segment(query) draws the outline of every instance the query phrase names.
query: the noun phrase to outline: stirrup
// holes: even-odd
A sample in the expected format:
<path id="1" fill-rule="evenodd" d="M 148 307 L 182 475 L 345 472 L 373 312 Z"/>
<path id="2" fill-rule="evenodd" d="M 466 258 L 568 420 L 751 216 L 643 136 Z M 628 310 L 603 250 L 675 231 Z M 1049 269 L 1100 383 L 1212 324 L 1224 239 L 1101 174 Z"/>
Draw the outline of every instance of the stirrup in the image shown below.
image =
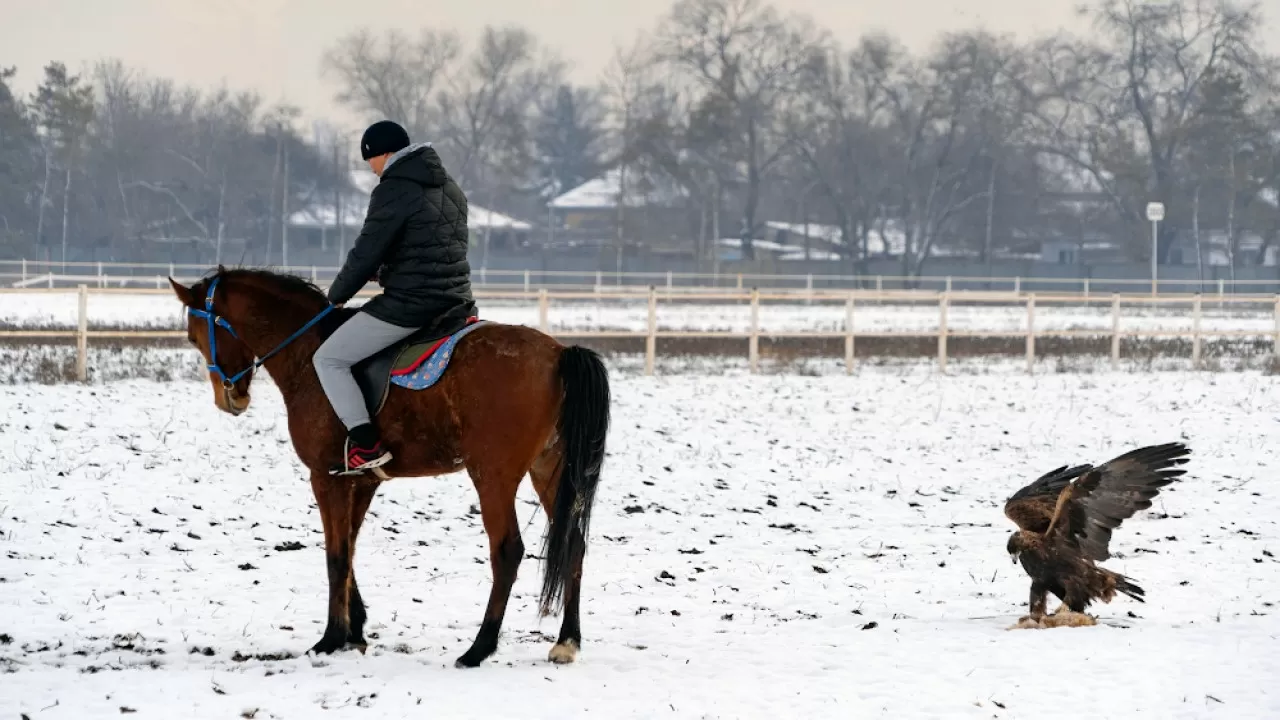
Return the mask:
<path id="1" fill-rule="evenodd" d="M 393 458 L 392 454 L 384 448 L 379 456 L 354 467 L 349 465 L 352 450 L 349 438 L 344 444 L 344 458 L 342 464 L 331 468 L 329 474 L 333 476 L 348 476 L 361 475 L 369 471 L 373 471 L 380 476 L 385 475 L 378 469 L 390 462 Z"/>

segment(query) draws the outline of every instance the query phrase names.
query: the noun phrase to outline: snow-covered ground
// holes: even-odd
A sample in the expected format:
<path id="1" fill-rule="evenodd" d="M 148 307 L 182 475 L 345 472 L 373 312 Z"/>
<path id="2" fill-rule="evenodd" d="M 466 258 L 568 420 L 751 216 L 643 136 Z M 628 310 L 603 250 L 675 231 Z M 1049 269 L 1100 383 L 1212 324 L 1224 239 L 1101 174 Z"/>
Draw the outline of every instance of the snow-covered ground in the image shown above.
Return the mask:
<path id="1" fill-rule="evenodd" d="M 613 432 L 585 573 L 584 646 L 577 665 L 555 668 L 544 661 L 559 619 L 536 620 L 537 561 L 522 565 L 499 653 L 478 670 L 452 668 L 478 626 L 489 585 L 485 543 L 469 482 L 462 476 L 392 482 L 379 495 L 362 537 L 356 566 L 376 637 L 367 656 L 301 657 L 323 629 L 326 586 L 319 520 L 286 438 L 285 417 L 275 389 L 260 381 L 250 414 L 237 419 L 215 412 L 207 382 L 0 387 L 0 718 L 102 718 L 520 717 L 1125 718 L 1280 718 L 1280 560 L 1280 491 L 1274 450 L 1280 406 L 1273 379 L 1255 374 L 967 376 L 867 371 L 857 377 L 645 377 L 616 372 Z M 1003 550 L 1011 527 L 999 505 L 1020 484 L 1060 464 L 1103 461 L 1135 446 L 1182 439 L 1194 449 L 1188 477 L 1115 533 L 1110 567 L 1136 578 L 1149 594 L 1146 605 L 1123 598 L 1098 607 L 1098 628 L 1005 631 L 1024 610 L 1029 583 Z M 519 509 L 533 551 L 544 522 L 525 487 Z"/>
<path id="2" fill-rule="evenodd" d="M 100 327 L 179 328 L 182 322 L 181 307 L 170 295 L 91 294 L 88 303 L 89 324 Z M 571 301 L 551 302 L 548 320 L 553 332 L 595 330 L 644 331 L 649 323 L 645 298 L 633 300 Z M 0 327 L 72 327 L 76 326 L 78 301 L 75 292 L 30 294 L 0 293 Z M 658 320 L 659 330 L 750 331 L 750 311 L 747 303 L 659 303 Z M 797 301 L 772 301 L 761 305 L 759 321 L 762 332 L 843 331 L 846 311 L 842 302 L 805 304 Z M 912 304 L 856 304 L 854 326 L 861 332 L 934 332 L 939 326 L 939 310 L 935 301 Z M 956 304 L 948 309 L 948 327 L 954 331 L 1016 332 L 1026 328 L 1026 309 L 1019 304 Z M 1040 330 L 1094 330 L 1109 334 L 1112 326 L 1110 302 L 1088 304 L 1039 304 L 1035 309 L 1035 327 Z M 1274 332 L 1273 306 L 1268 302 L 1229 304 L 1220 308 L 1211 300 L 1203 302 L 1202 331 L 1250 331 L 1268 335 Z M 1122 328 L 1134 330 L 1192 330 L 1191 302 L 1176 305 L 1146 306 L 1124 305 L 1121 316 Z M 481 317 L 501 322 L 538 325 L 538 311 L 536 301 L 480 300 Z"/>

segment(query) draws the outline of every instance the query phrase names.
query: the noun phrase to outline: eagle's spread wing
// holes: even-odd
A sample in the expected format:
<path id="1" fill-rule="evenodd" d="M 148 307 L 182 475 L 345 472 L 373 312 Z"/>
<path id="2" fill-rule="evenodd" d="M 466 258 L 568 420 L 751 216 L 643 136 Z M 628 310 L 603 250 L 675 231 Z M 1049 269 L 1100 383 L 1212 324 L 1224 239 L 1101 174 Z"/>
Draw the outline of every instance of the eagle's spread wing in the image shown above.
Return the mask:
<path id="1" fill-rule="evenodd" d="M 1140 510 L 1149 508 L 1160 489 L 1186 473 L 1179 467 L 1187 462 L 1190 451 L 1182 442 L 1146 447 L 1129 452 L 1085 473 L 1073 486 L 1058 523 L 1067 538 L 1079 547 L 1084 554 L 1095 561 L 1108 560 L 1111 531 Z"/>
<path id="2" fill-rule="evenodd" d="M 1072 467 L 1063 466 L 1049 472 L 1019 490 L 1007 499 L 1004 508 L 1005 515 L 1023 530 L 1042 533 L 1048 529 L 1059 496 L 1072 480 L 1093 468 L 1093 466 L 1086 464 Z"/>

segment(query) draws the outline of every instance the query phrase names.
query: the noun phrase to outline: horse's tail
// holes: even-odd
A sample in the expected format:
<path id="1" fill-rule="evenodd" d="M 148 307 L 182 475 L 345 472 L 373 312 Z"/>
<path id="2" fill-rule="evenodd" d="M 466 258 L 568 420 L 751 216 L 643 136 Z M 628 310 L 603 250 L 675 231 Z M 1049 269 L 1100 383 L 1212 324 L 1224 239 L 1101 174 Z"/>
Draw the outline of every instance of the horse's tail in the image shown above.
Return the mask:
<path id="1" fill-rule="evenodd" d="M 593 502 L 605 455 L 605 447 L 610 418 L 610 390 L 607 369 L 598 354 L 586 348 L 573 346 L 565 348 L 559 359 L 558 373 L 565 391 L 558 424 L 558 432 L 562 445 L 562 454 L 553 510 L 544 540 L 544 577 L 540 600 L 540 613 L 546 617 L 562 604 L 565 587 L 580 570 L 585 554 Z"/>

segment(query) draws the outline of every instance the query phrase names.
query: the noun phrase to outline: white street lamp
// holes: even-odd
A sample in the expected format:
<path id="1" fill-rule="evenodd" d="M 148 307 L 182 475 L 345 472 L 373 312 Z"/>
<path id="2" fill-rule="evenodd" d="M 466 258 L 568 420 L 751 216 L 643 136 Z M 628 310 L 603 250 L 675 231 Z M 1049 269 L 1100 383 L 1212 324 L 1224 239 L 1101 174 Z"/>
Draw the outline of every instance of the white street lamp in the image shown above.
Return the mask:
<path id="1" fill-rule="evenodd" d="M 1146 217 L 1152 224 L 1151 269 L 1151 293 L 1154 298 L 1157 294 L 1157 269 L 1158 247 L 1158 223 L 1164 219 L 1165 213 L 1165 206 L 1159 202 L 1150 202 L 1146 207 Z"/>

